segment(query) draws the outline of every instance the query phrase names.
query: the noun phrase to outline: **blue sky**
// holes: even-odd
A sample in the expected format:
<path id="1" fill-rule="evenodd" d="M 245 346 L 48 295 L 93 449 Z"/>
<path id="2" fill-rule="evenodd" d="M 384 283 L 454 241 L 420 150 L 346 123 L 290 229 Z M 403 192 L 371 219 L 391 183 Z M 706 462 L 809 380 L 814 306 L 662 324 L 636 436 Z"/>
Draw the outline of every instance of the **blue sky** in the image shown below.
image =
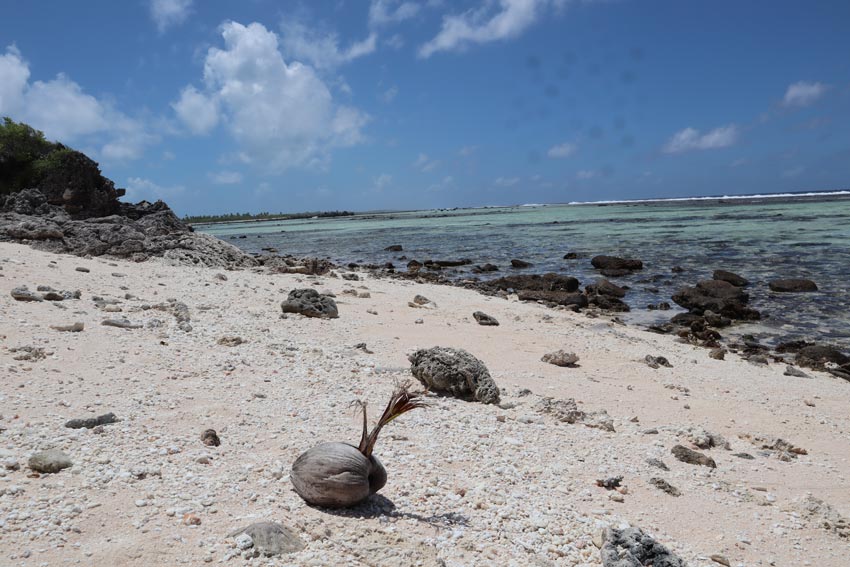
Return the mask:
<path id="1" fill-rule="evenodd" d="M 293 2 L 266 0 L 97 0 L 76 2 L 3 0 L 0 22 L 0 113 L 30 124 L 93 157 L 131 200 L 164 198 L 180 215 L 236 211 L 370 210 L 836 189 L 850 186 L 850 2 L 623 0 L 368 0 Z"/>

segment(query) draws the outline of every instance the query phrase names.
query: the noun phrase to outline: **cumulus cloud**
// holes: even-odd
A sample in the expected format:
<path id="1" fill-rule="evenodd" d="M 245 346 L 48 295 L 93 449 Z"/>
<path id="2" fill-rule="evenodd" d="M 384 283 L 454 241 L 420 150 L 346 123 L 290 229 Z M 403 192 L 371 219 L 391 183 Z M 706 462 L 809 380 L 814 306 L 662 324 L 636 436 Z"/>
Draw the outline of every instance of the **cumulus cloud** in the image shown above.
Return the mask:
<path id="1" fill-rule="evenodd" d="M 193 134 L 206 134 L 218 124 L 219 114 L 217 99 L 205 95 L 190 85 L 182 90 L 179 99 L 171 105 L 178 117 Z"/>
<path id="2" fill-rule="evenodd" d="M 396 24 L 414 17 L 420 12 L 420 5 L 414 2 L 394 0 L 372 0 L 369 11 L 369 24 L 373 27 L 377 27 L 392 24 Z"/>
<path id="3" fill-rule="evenodd" d="M 167 28 L 181 24 L 187 19 L 191 11 L 193 0 L 150 0 L 150 13 L 152 18 L 156 24 L 158 29 L 161 33 L 167 30 Z"/>
<path id="4" fill-rule="evenodd" d="M 308 62 L 317 69 L 332 69 L 343 64 L 372 53 L 376 50 L 377 36 L 374 32 L 361 41 L 355 42 L 345 48 L 340 47 L 338 35 L 334 33 L 325 33 L 309 27 L 296 19 L 287 18 L 281 25 L 281 46 L 285 55 L 289 58 Z"/>
<path id="5" fill-rule="evenodd" d="M 385 103 L 389 103 L 393 101 L 397 96 L 399 91 L 398 87 L 394 85 L 389 88 L 380 95 L 380 99 Z"/>
<path id="6" fill-rule="evenodd" d="M 738 135 L 738 128 L 733 124 L 727 126 L 719 127 L 705 133 L 693 128 L 686 128 L 674 134 L 663 148 L 664 153 L 679 153 L 692 150 L 701 150 L 722 148 L 731 146 L 736 142 Z"/>
<path id="7" fill-rule="evenodd" d="M 142 155 L 146 146 L 156 141 L 157 137 L 149 133 L 142 122 L 129 117 L 114 108 L 109 104 L 85 92 L 80 85 L 61 73 L 51 80 L 30 82 L 30 71 L 28 63 L 16 47 L 10 46 L 0 58 L 0 115 L 23 121 L 44 132 L 47 137 L 69 144 L 82 141 L 98 147 L 103 158 L 114 160 L 136 159 Z"/>
<path id="8" fill-rule="evenodd" d="M 514 38 L 518 36 L 535 23 L 543 12 L 550 6 L 560 9 L 566 4 L 566 0 L 497 0 L 484 0 L 479 7 L 457 14 L 444 16 L 441 28 L 436 36 L 419 48 L 419 57 L 426 58 L 440 51 L 450 51 L 462 49 L 471 44 L 481 44 Z"/>
<path id="9" fill-rule="evenodd" d="M 148 179 L 136 177 L 132 177 L 127 180 L 126 187 L 126 200 L 134 202 L 143 200 L 152 201 L 161 200 L 168 201 L 174 197 L 184 192 L 185 188 L 181 185 L 171 186 L 162 186 Z"/>
<path id="10" fill-rule="evenodd" d="M 213 183 L 224 185 L 233 184 L 240 184 L 244 178 L 240 172 L 225 170 L 223 171 L 213 173 L 209 176 Z"/>
<path id="11" fill-rule="evenodd" d="M 438 160 L 434 160 L 429 157 L 426 153 L 420 153 L 417 158 L 412 165 L 415 168 L 423 172 L 429 172 L 435 169 L 440 163 Z"/>
<path id="12" fill-rule="evenodd" d="M 281 54 L 277 35 L 257 22 L 246 25 L 235 22 L 227 22 L 220 27 L 225 47 L 211 47 L 204 58 L 203 91 L 190 86 L 184 89 L 174 106 L 179 118 L 191 131 L 204 132 L 217 122 L 223 123 L 240 148 L 240 161 L 255 163 L 272 172 L 279 172 L 294 166 L 320 167 L 326 164 L 333 148 L 354 145 L 363 140 L 361 131 L 368 117 L 357 109 L 335 103 L 328 87 L 313 67 L 296 61 L 287 63 Z M 194 106 L 208 110 L 210 114 L 205 120 L 195 120 L 179 109 L 187 110 Z"/>
<path id="13" fill-rule="evenodd" d="M 576 144 L 568 143 L 561 143 L 563 144 L 556 145 L 552 147 L 548 150 L 547 155 L 551 158 L 565 158 L 570 156 L 574 154 L 577 150 Z"/>
<path id="14" fill-rule="evenodd" d="M 814 82 L 799 81 L 788 86 L 783 99 L 783 105 L 788 107 L 799 106 L 807 106 L 815 102 L 826 93 L 828 86 L 819 82 Z"/>

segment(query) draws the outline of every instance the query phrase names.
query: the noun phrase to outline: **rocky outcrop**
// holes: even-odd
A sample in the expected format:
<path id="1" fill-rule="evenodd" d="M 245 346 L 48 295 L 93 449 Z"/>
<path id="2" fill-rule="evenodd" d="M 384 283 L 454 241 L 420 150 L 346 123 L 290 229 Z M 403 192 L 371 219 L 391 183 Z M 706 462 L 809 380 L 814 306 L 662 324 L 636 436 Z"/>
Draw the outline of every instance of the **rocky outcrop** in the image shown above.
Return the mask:
<path id="1" fill-rule="evenodd" d="M 814 281 L 808 279 L 796 278 L 790 279 L 780 279 L 769 282 L 769 287 L 771 291 L 785 293 L 799 293 L 814 292 L 818 291 L 818 287 Z"/>
<path id="2" fill-rule="evenodd" d="M 481 284 L 481 287 L 485 289 L 511 291 L 547 291 L 576 292 L 579 288 L 579 282 L 576 278 L 569 276 L 564 276 L 552 273 L 548 273 L 541 275 L 512 275 L 488 281 Z"/>
<path id="3" fill-rule="evenodd" d="M 621 287 L 614 284 L 604 278 L 600 278 L 594 283 L 586 286 L 585 290 L 589 304 L 596 306 L 607 311 L 624 312 L 630 311 L 629 307 L 622 299 L 626 294 L 626 288 Z"/>
<path id="4" fill-rule="evenodd" d="M 726 281 L 720 280 L 705 280 L 692 287 L 682 288 L 672 296 L 673 301 L 679 305 L 689 310 L 691 314 L 702 315 L 709 311 L 735 320 L 756 320 L 760 319 L 760 313 L 754 309 L 748 307 L 749 295 L 740 288 Z"/>
<path id="5" fill-rule="evenodd" d="M 320 295 L 315 289 L 307 288 L 302 289 L 295 289 L 290 291 L 287 299 L 281 303 L 281 308 L 283 313 L 297 313 L 307 317 L 318 318 L 338 318 L 338 309 L 336 303 L 330 296 L 324 295 Z"/>
<path id="6" fill-rule="evenodd" d="M 725 281 L 737 287 L 744 287 L 749 285 L 749 281 L 741 276 L 729 271 L 721 270 L 714 270 L 712 278 L 715 280 Z"/>
<path id="7" fill-rule="evenodd" d="M 634 271 L 643 269 L 642 261 L 637 259 L 630 259 L 612 256 L 602 255 L 597 255 L 590 260 L 593 267 L 601 271 L 602 275 L 608 277 L 618 277 L 627 275 Z"/>
<path id="8" fill-rule="evenodd" d="M 421 349 L 408 356 L 413 376 L 429 390 L 448 394 L 461 399 L 488 404 L 500 402 L 500 392 L 484 363 L 465 350 L 445 347 L 434 347 L 429 349 Z"/>

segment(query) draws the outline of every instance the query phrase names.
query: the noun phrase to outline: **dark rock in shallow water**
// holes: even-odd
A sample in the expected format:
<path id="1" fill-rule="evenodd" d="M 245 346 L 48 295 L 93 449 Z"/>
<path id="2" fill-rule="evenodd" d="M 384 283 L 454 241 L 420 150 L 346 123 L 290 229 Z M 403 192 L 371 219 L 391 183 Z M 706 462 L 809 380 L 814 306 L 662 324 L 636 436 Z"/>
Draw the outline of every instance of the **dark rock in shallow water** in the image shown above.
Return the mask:
<path id="1" fill-rule="evenodd" d="M 544 291 L 522 290 L 517 293 L 519 299 L 525 301 L 541 301 L 558 305 L 570 306 L 571 305 L 581 308 L 588 306 L 588 299 L 584 294 L 575 292 L 555 291 Z"/>
<path id="2" fill-rule="evenodd" d="M 480 285 L 481 289 L 496 291 L 494 290 L 539 291 L 551 291 L 574 292 L 579 289 L 579 282 L 576 278 L 569 276 L 564 276 L 552 273 L 540 275 L 512 275 L 484 282 Z"/>
<path id="3" fill-rule="evenodd" d="M 744 287 L 748 285 L 749 281 L 741 276 L 731 272 L 723 270 L 715 270 L 712 276 L 714 280 L 725 281 L 737 287 Z"/>
<path id="4" fill-rule="evenodd" d="M 581 258 L 583 255 L 579 253 L 575 252 L 567 252 L 563 257 L 563 259 L 568 260 L 572 260 Z"/>
<path id="5" fill-rule="evenodd" d="M 481 402 L 487 404 L 498 403 L 500 399 L 500 392 L 484 363 L 465 350 L 445 347 L 435 347 L 428 349 L 421 349 L 408 356 L 413 376 L 428 389 L 437 392 L 444 392 L 461 399 Z"/>
<path id="6" fill-rule="evenodd" d="M 72 419 L 65 423 L 65 428 L 78 429 L 84 428 L 91 429 L 98 426 L 117 423 L 119 419 L 111 412 L 97 417 L 78 419 Z"/>
<path id="7" fill-rule="evenodd" d="M 699 282 L 696 286 L 683 288 L 676 292 L 671 298 L 679 305 L 689 310 L 692 314 L 701 315 L 708 310 L 732 319 L 745 320 L 756 320 L 760 318 L 760 312 L 746 306 L 750 296 L 740 288 L 721 280 L 707 280 Z"/>
<path id="8" fill-rule="evenodd" d="M 281 303 L 281 308 L 284 313 L 298 313 L 308 317 L 323 318 L 338 318 L 338 309 L 334 300 L 330 296 L 320 295 L 315 289 L 303 288 L 290 291 L 287 299 Z"/>
<path id="9" fill-rule="evenodd" d="M 833 347 L 820 345 L 814 345 L 801 348 L 796 356 L 796 362 L 798 365 L 818 370 L 829 370 L 829 364 L 836 365 L 840 367 L 850 366 L 850 358 L 842 353 L 837 349 Z"/>
<path id="10" fill-rule="evenodd" d="M 622 287 L 618 286 L 603 278 L 599 278 L 594 283 L 589 285 L 585 288 L 588 295 L 605 295 L 617 298 L 623 298 L 626 294 L 626 289 Z"/>
<path id="11" fill-rule="evenodd" d="M 716 468 L 715 460 L 699 452 L 690 449 L 682 445 L 677 445 L 672 448 L 671 452 L 677 460 L 690 464 L 706 466 L 710 468 Z"/>
<path id="12" fill-rule="evenodd" d="M 600 551 L 603 567 L 686 567 L 686 563 L 639 528 L 627 528 L 623 529 L 607 528 L 604 534 L 602 547 Z"/>
<path id="13" fill-rule="evenodd" d="M 607 311 L 618 312 L 629 312 L 630 308 L 626 303 L 616 297 L 605 295 L 592 295 L 587 298 L 589 303 Z"/>
<path id="14" fill-rule="evenodd" d="M 479 325 L 486 326 L 499 326 L 499 322 L 495 318 L 480 311 L 473 312 L 473 316 Z"/>
<path id="15" fill-rule="evenodd" d="M 600 272 L 601 275 L 606 277 L 613 278 L 623 277 L 632 274 L 632 270 L 622 269 L 617 269 L 607 268 L 605 269 L 601 269 Z"/>
<path id="16" fill-rule="evenodd" d="M 532 265 L 531 263 L 518 259 L 512 259 L 511 262 L 511 266 L 516 269 L 522 269 L 531 267 Z"/>
<path id="17" fill-rule="evenodd" d="M 468 259 L 454 260 L 433 260 L 429 259 L 424 261 L 423 265 L 427 268 L 432 268 L 455 267 L 467 265 L 471 264 L 472 260 Z M 407 265 L 410 267 L 410 264 Z"/>
<path id="18" fill-rule="evenodd" d="M 399 252 L 403 251 L 403 246 L 401 245 L 392 245 L 385 248 L 384 251 L 395 252 Z"/>
<path id="19" fill-rule="evenodd" d="M 472 273 L 485 273 L 489 272 L 498 271 L 499 268 L 495 265 L 490 263 L 486 263 L 483 265 L 478 265 L 472 268 Z"/>
<path id="20" fill-rule="evenodd" d="M 598 255 L 591 259 L 591 264 L 596 268 L 602 270 L 629 270 L 627 271 L 641 270 L 643 267 L 642 261 L 635 259 L 627 259 L 618 257 L 602 255 Z"/>
<path id="21" fill-rule="evenodd" d="M 804 279 L 782 279 L 769 282 L 769 287 L 771 291 L 778 292 L 791 293 L 814 292 L 818 291 L 818 287 L 812 280 Z"/>

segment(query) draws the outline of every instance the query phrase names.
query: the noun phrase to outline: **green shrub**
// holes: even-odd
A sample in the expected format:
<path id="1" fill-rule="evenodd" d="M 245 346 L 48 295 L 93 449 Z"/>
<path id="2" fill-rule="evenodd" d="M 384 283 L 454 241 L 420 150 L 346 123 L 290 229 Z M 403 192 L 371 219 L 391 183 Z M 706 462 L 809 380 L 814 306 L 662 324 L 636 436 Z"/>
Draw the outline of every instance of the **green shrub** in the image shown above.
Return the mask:
<path id="1" fill-rule="evenodd" d="M 60 144 L 56 144 L 48 141 L 42 132 L 22 123 L 17 123 L 5 116 L 0 126 L 0 194 L 7 194 L 18 191 L 24 188 L 35 186 L 45 171 L 57 164 L 52 155 L 70 151 Z"/>

